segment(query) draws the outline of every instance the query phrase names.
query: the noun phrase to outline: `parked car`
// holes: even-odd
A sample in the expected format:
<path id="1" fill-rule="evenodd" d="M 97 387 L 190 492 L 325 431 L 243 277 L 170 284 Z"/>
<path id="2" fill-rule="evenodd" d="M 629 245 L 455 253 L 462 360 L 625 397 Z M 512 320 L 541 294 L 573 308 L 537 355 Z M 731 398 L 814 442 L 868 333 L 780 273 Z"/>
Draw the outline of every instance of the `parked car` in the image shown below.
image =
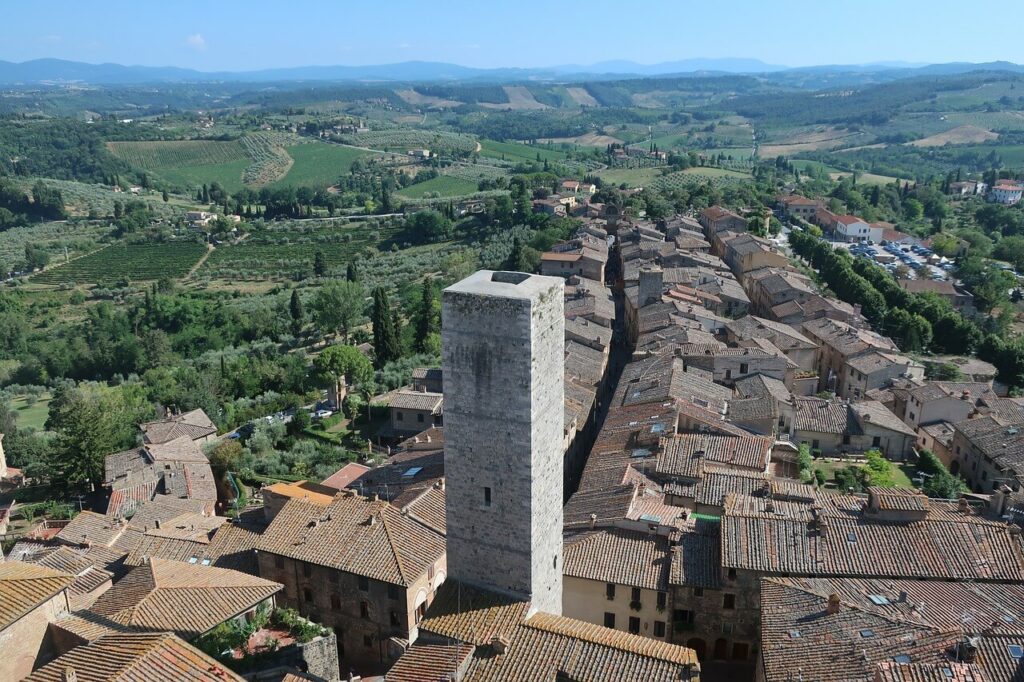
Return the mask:
<path id="1" fill-rule="evenodd" d="M 319 419 L 323 419 L 329 417 L 333 415 L 333 411 L 325 409 L 321 409 L 314 412 L 313 417 Z"/>

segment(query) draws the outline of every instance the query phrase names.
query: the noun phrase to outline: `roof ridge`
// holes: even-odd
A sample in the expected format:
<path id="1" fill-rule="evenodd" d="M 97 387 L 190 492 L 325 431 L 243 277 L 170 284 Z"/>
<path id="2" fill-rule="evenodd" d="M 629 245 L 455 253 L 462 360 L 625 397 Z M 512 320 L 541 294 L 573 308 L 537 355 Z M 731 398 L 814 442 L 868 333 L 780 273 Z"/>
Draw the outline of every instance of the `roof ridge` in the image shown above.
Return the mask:
<path id="1" fill-rule="evenodd" d="M 404 584 L 408 586 L 408 579 L 406 575 L 406 570 L 394 541 L 391 535 L 391 531 L 388 524 L 387 514 L 382 506 L 378 511 L 388 544 L 394 557 L 399 573 Z M 389 506 L 389 503 L 383 503 Z"/>

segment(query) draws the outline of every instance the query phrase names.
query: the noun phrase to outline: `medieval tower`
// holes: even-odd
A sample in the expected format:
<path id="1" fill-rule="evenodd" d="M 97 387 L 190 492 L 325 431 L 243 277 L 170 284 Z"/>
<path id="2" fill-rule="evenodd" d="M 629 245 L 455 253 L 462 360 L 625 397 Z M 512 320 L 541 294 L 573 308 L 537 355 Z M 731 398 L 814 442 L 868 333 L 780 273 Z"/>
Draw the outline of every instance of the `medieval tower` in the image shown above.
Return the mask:
<path id="1" fill-rule="evenodd" d="M 509 272 L 480 271 L 444 290 L 442 342 L 444 392 L 447 558 L 449 575 L 457 581 L 531 600 L 531 610 L 561 615 L 562 585 L 564 358 L 563 279 Z"/>

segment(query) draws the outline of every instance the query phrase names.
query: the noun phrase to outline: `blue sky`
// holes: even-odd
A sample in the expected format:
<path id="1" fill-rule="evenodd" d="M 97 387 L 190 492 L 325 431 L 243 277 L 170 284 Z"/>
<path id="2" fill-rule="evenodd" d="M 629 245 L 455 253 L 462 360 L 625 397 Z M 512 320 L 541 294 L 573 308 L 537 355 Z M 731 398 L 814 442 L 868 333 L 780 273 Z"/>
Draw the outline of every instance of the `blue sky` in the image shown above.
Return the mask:
<path id="1" fill-rule="evenodd" d="M 791 66 L 888 61 L 924 62 L 1009 60 L 1024 64 L 1024 41 L 1021 30 L 1024 3 L 1003 3 L 997 8 L 1006 20 L 988 21 L 991 8 L 946 0 L 811 0 L 656 0 L 586 0 L 581 2 L 469 0 L 248 0 L 132 0 L 37 0 L 4 3 L 0 34 L 0 59 L 10 61 L 54 57 L 91 62 L 191 67 L 202 70 L 241 70 L 306 65 L 375 64 L 414 60 L 443 61 L 478 67 L 519 66 L 527 67 L 624 59 L 646 63 L 692 58 L 744 57 Z"/>

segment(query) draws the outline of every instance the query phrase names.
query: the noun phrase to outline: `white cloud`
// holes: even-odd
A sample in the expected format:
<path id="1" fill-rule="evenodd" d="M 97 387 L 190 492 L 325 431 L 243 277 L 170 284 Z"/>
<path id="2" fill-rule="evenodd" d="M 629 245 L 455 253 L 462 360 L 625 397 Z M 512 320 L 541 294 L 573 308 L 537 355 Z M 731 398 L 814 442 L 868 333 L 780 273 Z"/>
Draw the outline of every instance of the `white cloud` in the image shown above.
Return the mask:
<path id="1" fill-rule="evenodd" d="M 206 42 L 204 38 L 201 34 L 197 33 L 186 37 L 185 44 L 189 47 L 198 51 L 202 51 L 206 49 Z"/>

